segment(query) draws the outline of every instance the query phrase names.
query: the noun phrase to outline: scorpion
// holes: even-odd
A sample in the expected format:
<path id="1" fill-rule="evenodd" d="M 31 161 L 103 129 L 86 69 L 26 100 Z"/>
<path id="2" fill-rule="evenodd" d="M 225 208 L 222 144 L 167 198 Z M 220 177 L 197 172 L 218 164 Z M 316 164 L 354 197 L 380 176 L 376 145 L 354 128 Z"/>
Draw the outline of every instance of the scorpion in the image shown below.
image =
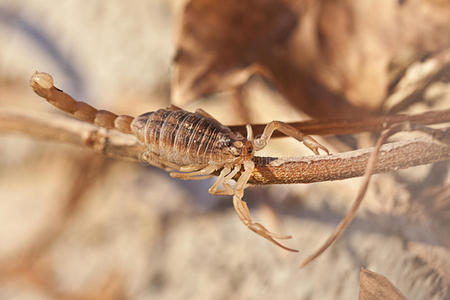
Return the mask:
<path id="1" fill-rule="evenodd" d="M 77 101 L 67 94 L 61 92 L 60 97 L 50 97 L 51 93 L 56 91 L 63 92 L 54 86 L 53 77 L 47 73 L 37 72 L 30 79 L 30 84 L 34 91 L 54 106 L 80 120 L 92 123 L 100 127 L 108 129 L 114 129 L 126 134 L 133 134 L 145 147 L 146 151 L 141 154 L 141 160 L 149 164 L 169 171 L 171 177 L 187 180 L 207 179 L 218 173 L 218 177 L 214 184 L 209 188 L 209 193 L 215 195 L 232 195 L 234 209 L 242 222 L 251 230 L 283 249 L 294 252 L 299 251 L 287 247 L 276 240 L 291 239 L 290 235 L 283 235 L 271 232 L 262 225 L 252 221 L 247 204 L 243 200 L 244 190 L 255 168 L 255 164 L 252 159 L 256 151 L 263 149 L 267 144 L 273 133 L 276 130 L 301 142 L 315 154 L 319 156 L 319 148 L 328 154 L 328 149 L 309 136 L 303 134 L 297 129 L 286 123 L 279 121 L 273 121 L 267 124 L 259 137 L 254 137 L 251 125 L 246 125 L 247 135 L 246 137 L 222 124 L 212 116 L 202 109 L 198 109 L 193 113 L 173 105 L 166 108 L 133 117 L 126 115 L 118 115 L 105 110 L 98 110 L 85 102 Z M 237 176 L 237 180 L 233 188 L 229 182 Z"/>

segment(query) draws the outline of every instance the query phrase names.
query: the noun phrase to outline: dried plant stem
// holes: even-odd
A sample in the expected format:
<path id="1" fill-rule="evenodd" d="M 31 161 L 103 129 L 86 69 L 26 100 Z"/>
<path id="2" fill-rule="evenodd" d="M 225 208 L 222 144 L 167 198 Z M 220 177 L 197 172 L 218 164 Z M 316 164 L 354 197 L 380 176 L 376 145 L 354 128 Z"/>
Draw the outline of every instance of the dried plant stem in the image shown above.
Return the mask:
<path id="1" fill-rule="evenodd" d="M 373 152 L 375 148 L 365 148 L 347 152 L 334 154 L 326 156 L 313 156 L 294 158 L 281 158 L 259 157 L 254 158 L 256 166 L 251 183 L 260 184 L 308 183 L 344 179 L 362 176 L 365 170 L 370 156 Z M 431 137 L 423 137 L 414 139 L 386 144 L 381 147 L 378 161 L 374 169 L 374 173 L 380 173 L 392 171 L 430 163 L 450 159 L 450 149 L 449 145 L 435 140 Z M 442 135 L 445 136 L 445 140 L 450 140 L 450 130 L 442 130 Z"/>
<path id="2" fill-rule="evenodd" d="M 30 112 L 8 111 L 0 111 L 0 133 L 20 133 L 32 137 L 77 145 L 91 148 L 108 156 L 116 158 L 135 161 L 139 160 L 139 156 L 145 149 L 137 140 L 134 136 L 120 133 L 114 130 L 108 130 L 80 121 L 60 115 L 41 112 L 37 113 Z"/>
<path id="3" fill-rule="evenodd" d="M 425 112 L 420 114 L 410 115 L 398 114 L 394 115 L 382 116 L 366 117 L 358 119 L 333 119 L 311 120 L 299 122 L 291 122 L 290 125 L 295 127 L 303 133 L 309 135 L 334 135 L 359 133 L 368 131 L 373 132 L 378 132 L 389 128 L 395 124 L 402 123 L 407 121 L 420 124 L 427 125 L 450 122 L 450 109 L 445 110 Z M 252 127 L 255 135 L 261 134 L 266 124 L 254 124 Z M 236 125 L 232 126 L 228 126 L 234 131 L 238 131 L 245 135 L 245 125 Z M 281 132 L 275 132 L 272 137 L 279 137 L 284 136 Z"/>
<path id="4" fill-rule="evenodd" d="M 438 130 L 426 127 L 422 125 L 417 125 L 406 122 L 406 123 L 394 125 L 382 134 L 377 141 L 373 151 L 370 155 L 367 164 L 364 175 L 363 182 L 361 185 L 356 198 L 351 207 L 334 231 L 318 250 L 308 257 L 301 263 L 300 267 L 304 267 L 321 255 L 328 248 L 342 235 L 353 220 L 357 211 L 361 204 L 367 191 L 371 177 L 375 170 L 377 161 L 381 153 L 380 149 L 389 137 L 400 131 L 408 131 L 415 130 L 422 131 L 436 138 L 445 145 L 449 145 L 448 135 L 450 130 Z M 447 136 L 443 135 L 442 132 L 447 133 Z"/>
<path id="5" fill-rule="evenodd" d="M 19 133 L 35 138 L 40 138 L 59 142 L 68 143 L 91 148 L 108 156 L 121 159 L 138 161 L 141 154 L 144 150 L 135 137 L 131 135 L 122 134 L 113 130 L 102 129 L 90 124 L 70 118 L 48 113 L 39 113 L 4 111 L 0 111 L 0 133 Z M 254 157 L 256 168 L 249 182 L 255 184 L 275 184 L 320 182 L 362 176 L 373 148 L 368 148 L 325 156 L 313 156 L 293 158 Z M 386 172 L 409 167 L 450 159 L 450 146 L 428 136 L 411 140 L 386 144 L 381 147 L 378 161 L 374 169 L 374 173 Z M 450 141 L 450 130 L 442 130 L 441 141 Z"/>
<path id="6" fill-rule="evenodd" d="M 343 234 L 354 218 L 359 207 L 365 195 L 379 155 L 381 146 L 386 140 L 391 135 L 396 132 L 396 129 L 391 129 L 384 132 L 377 141 L 374 151 L 371 154 L 368 160 L 366 170 L 364 176 L 363 182 L 360 187 L 358 194 L 350 209 L 345 216 L 338 225 L 335 230 L 318 250 L 308 257 L 301 263 L 300 267 L 304 267 L 314 260 L 319 256 L 327 249 Z"/>

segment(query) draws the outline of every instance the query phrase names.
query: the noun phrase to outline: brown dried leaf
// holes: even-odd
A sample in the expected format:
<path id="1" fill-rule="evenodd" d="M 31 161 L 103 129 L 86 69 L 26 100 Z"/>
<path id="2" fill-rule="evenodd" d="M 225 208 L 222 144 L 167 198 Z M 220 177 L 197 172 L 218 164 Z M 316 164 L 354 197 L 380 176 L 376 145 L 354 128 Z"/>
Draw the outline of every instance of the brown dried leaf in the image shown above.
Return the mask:
<path id="1" fill-rule="evenodd" d="M 382 275 L 376 273 L 363 268 L 361 268 L 360 275 L 360 283 L 359 300 L 376 300 L 380 299 L 401 300 L 406 300 L 406 298 L 387 278 Z"/>
<path id="2" fill-rule="evenodd" d="M 287 39 L 291 34 L 297 23 L 297 16 L 284 2 L 251 0 L 246 2 L 232 1 L 195 0 L 187 3 L 182 17 L 174 68 L 173 99 L 177 102 L 184 101 L 219 90 L 229 89 L 248 80 L 249 77 L 256 73 L 262 73 L 269 78 L 272 74 L 261 66 L 261 62 L 274 51 L 279 50 L 283 54 Z"/>
<path id="3" fill-rule="evenodd" d="M 271 0 L 227 1 L 191 0 L 186 6 L 181 19 L 172 87 L 173 99 L 176 104 L 182 104 L 190 100 L 210 93 L 232 89 L 246 83 L 251 76 L 258 74 L 270 79 L 287 99 L 298 108 L 314 117 L 328 117 L 362 115 L 380 107 L 386 95 L 389 84 L 389 66 L 394 57 L 401 56 L 415 47 L 415 51 L 436 51 L 449 46 L 450 14 L 447 3 L 432 1 L 413 1 L 401 2 L 371 1 L 357 2 L 345 0 L 336 1 L 322 0 L 285 1 Z"/>
<path id="4" fill-rule="evenodd" d="M 268 0 L 264 1 L 252 0 L 243 2 L 234 0 L 230 1 L 193 0 L 187 4 L 181 22 L 181 26 L 174 65 L 174 75 L 172 85 L 172 92 L 174 104 L 182 104 L 197 97 L 220 91 L 229 90 L 244 84 L 254 75 L 261 75 L 275 83 L 285 96 L 302 110 L 314 116 L 348 115 L 356 111 L 342 99 L 332 93 L 324 86 L 299 68 L 292 59 L 290 41 L 297 27 L 298 13 L 285 2 Z"/>

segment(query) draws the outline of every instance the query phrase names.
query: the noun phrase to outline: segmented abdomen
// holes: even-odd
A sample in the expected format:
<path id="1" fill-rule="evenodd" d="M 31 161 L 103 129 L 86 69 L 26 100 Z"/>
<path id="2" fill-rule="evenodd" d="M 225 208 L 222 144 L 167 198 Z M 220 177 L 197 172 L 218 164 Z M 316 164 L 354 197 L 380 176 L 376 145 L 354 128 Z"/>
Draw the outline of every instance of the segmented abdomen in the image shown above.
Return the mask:
<path id="1" fill-rule="evenodd" d="M 135 134 L 144 144 L 148 150 L 158 155 L 162 159 L 176 164 L 180 166 L 199 164 L 207 164 L 211 162 L 219 162 L 223 161 L 221 148 L 225 147 L 225 143 L 233 134 L 229 128 L 216 121 L 199 114 L 181 110 L 175 110 L 161 109 L 157 111 L 144 114 L 135 118 L 132 124 L 132 129 Z"/>

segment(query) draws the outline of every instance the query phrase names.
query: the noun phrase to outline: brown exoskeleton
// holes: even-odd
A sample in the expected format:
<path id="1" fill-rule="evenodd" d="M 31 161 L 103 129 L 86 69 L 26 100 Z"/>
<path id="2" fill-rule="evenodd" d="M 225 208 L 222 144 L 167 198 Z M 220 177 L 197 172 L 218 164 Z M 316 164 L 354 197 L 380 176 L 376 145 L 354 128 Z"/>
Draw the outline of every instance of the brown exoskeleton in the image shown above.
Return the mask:
<path id="1" fill-rule="evenodd" d="M 116 114 L 103 110 L 98 110 L 87 104 L 76 100 L 54 87 L 52 78 L 49 74 L 36 72 L 31 79 L 31 85 L 35 92 L 53 105 L 81 120 L 93 123 L 101 127 L 113 129 L 129 134 L 134 134 L 147 149 L 142 155 L 142 160 L 152 165 L 171 171 L 170 176 L 188 180 L 209 178 L 215 172 L 220 170 L 218 178 L 208 191 L 212 194 L 219 195 L 233 195 L 233 205 L 239 217 L 248 228 L 284 249 L 291 251 L 298 251 L 284 246 L 274 239 L 287 239 L 292 237 L 270 232 L 262 225 L 251 220 L 247 204 L 242 199 L 246 185 L 253 172 L 255 165 L 252 159 L 255 152 L 265 147 L 273 132 L 277 130 L 300 141 L 315 153 L 319 154 L 318 148 L 328 153 L 327 149 L 312 138 L 303 134 L 292 126 L 279 121 L 271 121 L 265 128 L 262 135 L 258 138 L 254 138 L 251 126 L 247 125 L 247 137 L 232 131 L 200 108 L 194 114 L 173 105 L 167 108 L 143 114 L 134 118 L 130 116 Z M 234 188 L 228 183 L 240 172 Z M 224 189 L 217 189 L 221 184 Z"/>

